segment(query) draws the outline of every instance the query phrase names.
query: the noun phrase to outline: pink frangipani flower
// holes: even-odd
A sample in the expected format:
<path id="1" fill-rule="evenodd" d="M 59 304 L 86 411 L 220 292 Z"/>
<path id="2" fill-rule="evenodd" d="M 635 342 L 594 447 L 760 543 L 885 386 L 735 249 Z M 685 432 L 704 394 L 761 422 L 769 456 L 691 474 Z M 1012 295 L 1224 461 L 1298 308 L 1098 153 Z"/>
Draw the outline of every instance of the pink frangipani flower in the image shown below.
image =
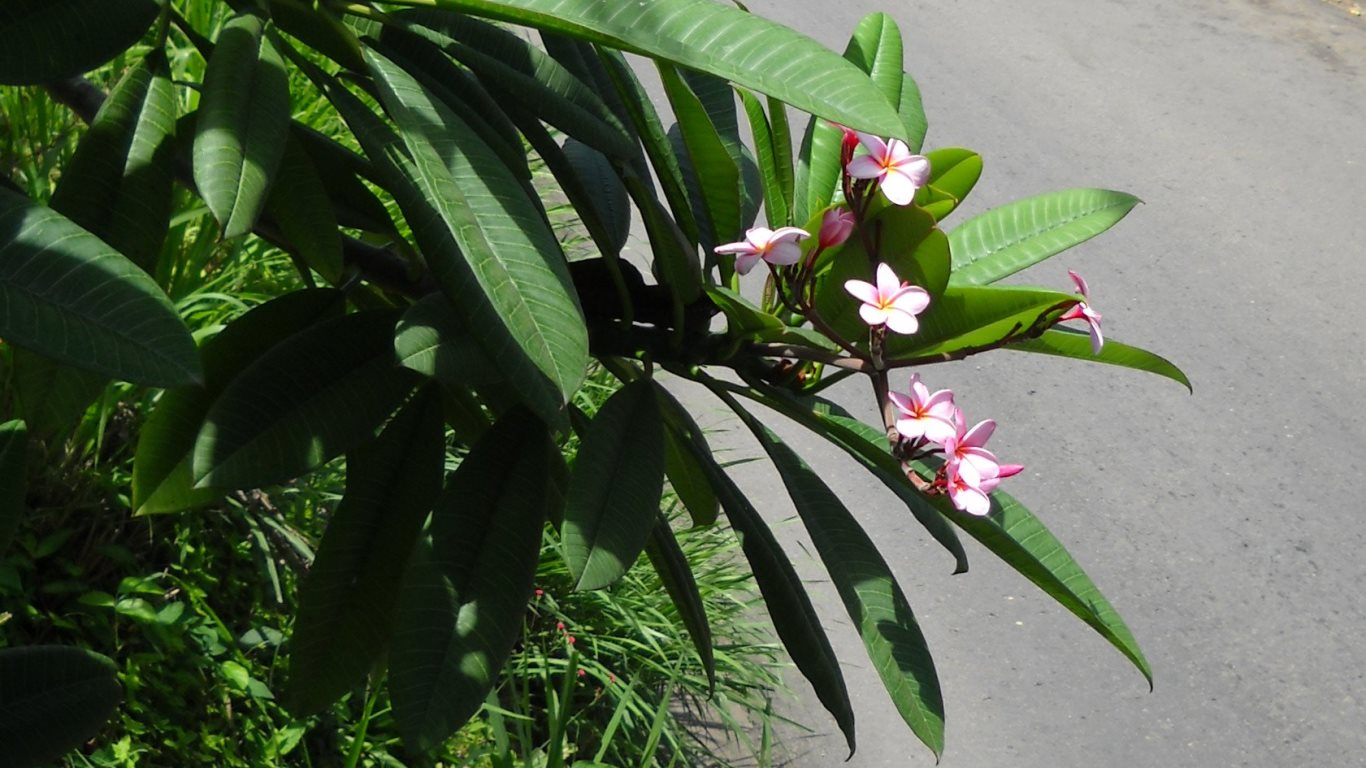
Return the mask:
<path id="1" fill-rule="evenodd" d="M 919 329 L 916 315 L 924 311 L 930 300 L 929 294 L 921 287 L 909 285 L 902 285 L 892 268 L 884 263 L 877 267 L 876 285 L 860 280 L 847 280 L 844 285 L 846 290 L 863 303 L 859 311 L 863 320 L 871 326 L 885 325 L 894 332 L 901 334 L 913 334 Z"/>
<path id="2" fill-rule="evenodd" d="M 945 467 L 945 481 L 947 492 L 951 501 L 957 509 L 976 516 L 986 516 L 990 510 L 990 499 L 987 492 L 982 486 L 983 480 L 972 465 L 950 460 Z"/>
<path id="3" fill-rule="evenodd" d="M 1082 319 L 1089 325 L 1093 354 L 1100 354 L 1104 341 L 1101 328 L 1102 315 L 1094 310 L 1089 304 L 1089 293 L 1086 281 L 1077 272 L 1069 270 L 1068 273 L 1084 300 L 1070 309 L 1059 318 L 1059 322 Z"/>
<path id="4" fill-rule="evenodd" d="M 1002 464 L 998 466 L 998 473 L 996 477 L 992 478 L 985 478 L 981 480 L 979 487 L 983 492 L 988 493 L 994 490 L 999 485 L 1000 481 L 1019 473 L 1024 469 L 1023 465 L 1015 464 Z"/>
<path id="5" fill-rule="evenodd" d="M 747 231 L 745 241 L 726 244 L 718 246 L 713 251 L 719 255 L 729 254 L 735 256 L 735 270 L 741 274 L 747 274 L 760 259 L 776 266 L 783 266 L 797 263 L 801 257 L 801 248 L 798 242 L 811 236 L 805 230 L 795 227 L 784 227 L 774 230 L 763 227 L 756 227 Z"/>
<path id="6" fill-rule="evenodd" d="M 996 423 L 990 419 L 979 422 L 970 430 L 966 430 L 963 413 L 959 410 L 954 414 L 955 434 L 943 442 L 944 451 L 950 462 L 970 466 L 978 477 L 984 480 L 997 478 L 1000 473 L 1000 465 L 994 454 L 985 448 L 985 444 L 994 431 Z"/>
<path id="7" fill-rule="evenodd" d="M 823 215 L 818 237 L 819 247 L 823 249 L 829 248 L 842 244 L 851 234 L 855 221 L 855 217 L 852 211 L 841 207 L 828 209 Z"/>
<path id="8" fill-rule="evenodd" d="M 912 154 L 905 143 L 897 139 L 892 139 L 886 142 L 875 136 L 859 133 L 858 138 L 869 153 L 855 157 L 847 164 L 846 170 L 850 177 L 862 179 L 876 179 L 881 189 L 891 203 L 901 206 L 909 204 L 913 199 L 917 190 L 928 183 L 931 162 L 923 156 Z"/>
<path id="9" fill-rule="evenodd" d="M 900 414 L 895 423 L 896 429 L 905 439 L 915 441 L 924 439 L 941 445 L 955 435 L 955 409 L 952 391 L 946 389 L 930 393 L 927 387 L 921 382 L 918 374 L 913 374 L 910 381 L 910 394 L 893 391 L 888 392 L 889 398 Z"/>

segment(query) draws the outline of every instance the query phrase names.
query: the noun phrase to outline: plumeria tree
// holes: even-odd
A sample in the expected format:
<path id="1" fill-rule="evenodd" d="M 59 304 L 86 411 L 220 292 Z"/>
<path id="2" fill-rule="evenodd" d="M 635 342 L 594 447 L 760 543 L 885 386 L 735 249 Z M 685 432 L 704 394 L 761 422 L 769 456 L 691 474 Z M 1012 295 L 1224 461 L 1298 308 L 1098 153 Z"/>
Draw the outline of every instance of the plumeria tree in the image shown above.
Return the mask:
<path id="1" fill-rule="evenodd" d="M 931 365 L 1006 348 L 1152 372 L 1189 385 L 1182 373 L 1159 356 L 1103 338 L 1085 283 L 1073 274 L 1076 292 L 993 284 L 1108 229 L 1138 203 L 1132 195 L 1092 188 L 1046 193 L 946 225 L 980 178 L 981 157 L 952 145 L 924 151 L 927 124 L 894 21 L 878 13 L 859 23 L 843 56 L 775 23 L 710 0 L 604 3 L 597 0 L 237 0 L 192 24 L 181 1 L 16 0 L 0 8 L 0 83 L 35 86 L 91 123 L 52 191 L 33 180 L 0 191 L 0 332 L 15 368 L 39 366 L 56 383 L 112 378 L 162 390 L 141 428 L 128 502 L 135 514 L 187 513 L 230 492 L 292 481 L 344 453 L 349 483 L 306 580 L 291 642 L 287 703 L 302 716 L 321 711 L 382 667 L 406 741 L 420 751 L 440 742 L 480 710 L 521 628 L 544 527 L 551 526 L 579 589 L 609 588 L 643 553 L 660 575 L 709 675 L 714 667 L 707 614 L 659 504 L 667 482 L 699 526 L 725 520 L 740 538 L 778 636 L 854 749 L 854 717 L 836 656 L 791 561 L 749 499 L 717 461 L 691 411 L 669 392 L 671 379 L 695 381 L 734 411 L 776 467 L 897 711 L 937 756 L 943 749 L 944 707 L 931 656 L 906 595 L 855 514 L 770 427 L 776 413 L 839 447 L 878 479 L 966 572 L 965 532 L 1101 634 L 1152 679 L 1133 634 L 1043 522 L 997 486 L 1021 470 L 986 448 L 995 421 L 970 422 L 949 392 L 920 381 Z M 224 239 L 263 239 L 293 256 L 302 287 L 269 299 L 197 344 L 167 297 L 185 268 L 165 241 L 177 183 L 203 201 Z M 72 702 L 46 693 L 33 664 L 0 656 L 0 705 L 25 704 L 51 750 L 85 737 L 117 698 L 108 665 L 64 649 L 47 649 L 50 685 L 85 683 L 80 717 L 43 718 Z M 25 424 L 39 417 L 19 405 L 0 431 L 1 519 L 21 516 Z M 833 382 L 866 376 L 882 423 L 863 424 L 820 395 Z M 590 420 L 571 403 L 592 365 L 610 371 L 623 385 Z M 552 226 L 546 200 L 566 199 L 592 248 L 570 259 Z M 624 54 L 645 56 L 661 80 L 670 110 L 657 110 Z M 107 95 L 82 74 L 118 56 L 128 66 Z M 622 255 L 634 219 L 650 245 L 643 264 Z M 198 58 L 172 78 L 170 41 L 191 45 Z M 465 453 L 453 473 L 442 465 L 448 441 Z M 574 436 L 581 444 L 571 467 L 559 449 Z M 808 114 L 799 143 L 788 120 Z"/>

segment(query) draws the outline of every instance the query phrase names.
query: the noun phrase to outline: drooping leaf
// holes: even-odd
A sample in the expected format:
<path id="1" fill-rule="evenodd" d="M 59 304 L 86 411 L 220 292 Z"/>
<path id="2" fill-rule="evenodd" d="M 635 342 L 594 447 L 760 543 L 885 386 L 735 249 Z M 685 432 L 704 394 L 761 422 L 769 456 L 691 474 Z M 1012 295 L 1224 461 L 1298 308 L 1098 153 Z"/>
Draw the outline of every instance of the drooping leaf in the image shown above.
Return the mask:
<path id="1" fill-rule="evenodd" d="M 790 448 L 729 397 L 728 402 L 765 449 L 777 470 L 836 588 L 895 707 L 914 733 L 939 757 L 944 746 L 944 705 L 937 676 L 927 644 L 901 587 L 870 537 L 826 484 Z"/>
<path id="2" fill-rule="evenodd" d="M 65 433 L 76 426 L 88 407 L 100 396 L 108 382 L 107 378 L 82 369 L 58 363 L 44 356 L 16 346 L 12 351 L 13 382 L 21 413 L 35 440 L 49 440 Z"/>
<path id="3" fill-rule="evenodd" d="M 1040 520 L 1012 497 L 1000 491 L 992 492 L 992 509 L 986 517 L 978 517 L 957 511 L 942 497 L 936 500 L 939 507 L 953 522 L 1105 638 L 1136 666 L 1151 685 L 1153 680 L 1151 668 L 1128 627 L 1090 578 Z M 933 469 L 925 468 L 926 474 L 932 474 Z"/>
<path id="4" fill-rule="evenodd" d="M 27 488 L 27 460 L 28 432 L 23 420 L 12 420 L 0 424 L 0 556 L 4 555 L 17 530 L 24 511 Z"/>
<path id="5" fill-rule="evenodd" d="M 346 492 L 330 521 L 314 562 L 300 589 L 298 614 L 291 643 L 288 705 L 299 716 L 318 712 L 361 681 L 382 654 L 397 614 L 399 589 L 408 559 L 426 518 L 441 491 L 445 449 L 440 399 L 435 388 L 429 387 L 401 409 L 375 440 L 361 446 L 348 457 Z"/>
<path id="6" fill-rule="evenodd" d="M 667 521 L 660 517 L 656 521 L 645 547 L 645 551 L 676 609 L 693 642 L 708 678 L 709 693 L 715 690 L 715 664 L 712 638 L 703 600 L 700 594 L 689 563 Z"/>
<path id="7" fill-rule="evenodd" d="M 36 85 L 79 75 L 95 68 L 126 50 L 141 38 L 156 18 L 159 8 L 158 0 L 7 0 L 0 8 L 0 85 Z"/>
<path id="8" fill-rule="evenodd" d="M 195 440 L 190 471 L 196 487 L 251 488 L 292 479 L 368 439 L 415 385 L 416 374 L 397 365 L 392 344 L 396 312 L 379 310 L 356 313 L 309 327 L 269 349 L 226 385 L 209 408 Z"/>
<path id="9" fill-rule="evenodd" d="M 652 382 L 644 380 L 626 385 L 607 400 L 588 426 L 570 475 L 561 534 L 565 560 L 579 590 L 599 589 L 616 582 L 635 562 L 646 543 L 657 518 L 665 468 L 664 429 Z"/>
<path id="10" fill-rule="evenodd" d="M 240 13 L 224 24 L 207 67 L 195 128 L 193 151 L 193 174 L 200 193 L 222 229 L 222 237 L 231 238 L 250 232 L 266 203 L 268 194 L 282 157 L 290 119 L 289 84 L 283 61 L 266 33 L 266 22 L 252 13 Z"/>
<path id="11" fill-rule="evenodd" d="M 269 0 L 272 20 L 282 30 L 346 68 L 359 72 L 364 71 L 365 67 L 360 44 L 355 33 L 324 4 L 316 8 L 302 0 Z"/>
<path id="12" fill-rule="evenodd" d="M 290 292 L 251 310 L 229 323 L 220 333 L 206 342 L 202 350 L 205 372 L 205 385 L 174 388 L 164 393 L 140 431 L 132 472 L 132 507 L 136 516 L 180 511 L 211 502 L 221 494 L 215 489 L 195 489 L 190 459 L 205 416 L 224 388 L 253 362 L 281 342 L 323 320 L 340 319 L 345 305 L 345 294 L 330 288 Z"/>
<path id="13" fill-rule="evenodd" d="M 438 6 L 557 32 L 696 69 L 777 98 L 797 108 L 846 125 L 883 136 L 899 136 L 904 130 L 894 109 L 858 69 L 818 43 L 790 29 L 741 10 L 707 0 L 656 0 L 646 3 L 604 3 L 593 0 L 435 0 Z"/>
<path id="14" fill-rule="evenodd" d="M 446 297 L 441 294 L 431 294 L 416 303 L 404 313 L 397 326 L 394 343 L 398 364 L 434 379 L 449 387 L 467 387 L 491 384 L 499 380 L 495 363 L 487 357 Z"/>
<path id="15" fill-rule="evenodd" d="M 681 436 L 706 475 L 741 543 L 777 633 L 797 668 L 810 683 L 822 705 L 831 713 L 846 739 L 851 755 L 855 748 L 854 717 L 838 661 L 803 584 L 769 528 L 750 502 L 716 462 L 701 430 L 681 404 L 662 388 L 657 388 L 666 421 Z"/>
<path id="16" fill-rule="evenodd" d="M 438 100 L 433 99 L 412 77 L 376 52 L 366 52 L 376 77 L 383 103 L 398 124 L 408 157 L 400 171 L 407 189 L 399 199 L 438 284 L 460 311 L 490 356 L 504 367 L 507 379 L 540 414 L 553 419 L 566 398 L 575 391 L 586 373 L 587 334 L 559 244 L 535 205 L 501 162 L 463 121 Z"/>
<path id="17" fill-rule="evenodd" d="M 1102 233 L 1126 216 L 1141 201 L 1126 193 L 1097 189 L 1072 189 L 1032 197 L 989 210 L 970 219 L 951 231 L 949 237 L 953 260 L 952 283 L 959 285 L 984 285 L 1015 273 Z"/>
<path id="18" fill-rule="evenodd" d="M 397 17 L 418 26 L 408 27 L 411 32 L 437 44 L 443 51 L 471 69 L 488 88 L 501 94 L 506 101 L 550 124 L 565 134 L 615 158 L 629 159 L 639 151 L 616 116 L 591 88 L 553 58 L 510 31 L 478 19 L 444 10 L 418 10 Z"/>
<path id="19" fill-rule="evenodd" d="M 503 416 L 479 441 L 450 478 L 433 514 L 431 546 L 419 543 L 402 586 L 399 617 L 390 654 L 390 690 L 399 727 L 405 742 L 417 752 L 434 748 L 478 711 L 495 681 L 519 633 L 535 573 L 543 524 L 551 498 L 549 476 L 558 453 L 543 425 L 522 408 Z"/>
<path id="20" fill-rule="evenodd" d="M 0 649 L 0 751 L 7 765 L 24 768 L 46 765 L 93 737 L 114 712 L 122 696 L 114 663 L 104 656 L 80 648 L 57 646 L 31 646 Z"/>
<path id="21" fill-rule="evenodd" d="M 366 159 L 313 129 L 297 122 L 291 124 L 291 135 L 307 152 L 315 169 L 320 175 L 333 207 L 337 221 L 341 226 L 398 237 L 393 221 L 384 205 L 361 179 L 374 181 L 378 175 Z"/>
<path id="22" fill-rule="evenodd" d="M 1045 331 L 1039 338 L 1027 339 L 1008 345 L 1006 349 L 1057 356 L 1124 367 L 1157 374 L 1172 379 L 1193 391 L 1188 377 L 1175 365 L 1164 358 L 1142 349 L 1107 339 L 1099 355 L 1093 354 L 1089 334 L 1070 329 L 1056 327 Z"/>
<path id="23" fill-rule="evenodd" d="M 169 226 L 172 198 L 176 97 L 164 51 L 156 48 L 119 80 L 69 162 L 63 166 L 61 178 L 51 200 L 51 206 L 152 274 Z"/>
<path id="24" fill-rule="evenodd" d="M 337 218 L 322 176 L 295 133 L 286 133 L 284 153 L 280 161 L 279 172 L 267 199 L 266 208 L 302 261 L 333 285 L 340 283 L 343 277 L 342 244 Z"/>
<path id="25" fill-rule="evenodd" d="M 967 556 L 953 528 L 939 511 L 908 482 L 899 463 L 890 453 L 884 431 L 855 420 L 820 398 L 802 398 L 775 388 L 735 388 L 735 392 L 779 412 L 840 448 L 864 467 L 900 499 L 916 519 L 955 559 L 955 574 L 968 571 Z"/>
<path id="26" fill-rule="evenodd" d="M 768 118 L 760 101 L 750 92 L 742 90 L 739 94 L 752 132 L 756 157 L 762 180 L 765 212 L 771 229 L 789 225 L 791 220 L 788 204 L 792 191 L 786 188 L 779 167 L 784 163 L 790 163 L 790 159 L 778 157 L 775 152 L 775 140 Z"/>
<path id="27" fill-rule="evenodd" d="M 598 243 L 600 249 L 607 245 L 605 253 L 619 253 L 625 246 L 629 234 L 631 222 L 631 210 L 629 198 L 626 188 L 608 160 L 600 153 L 585 144 L 568 138 L 562 146 L 562 153 L 584 191 L 586 198 L 599 219 L 604 231 L 603 235 L 594 237 L 596 243 L 599 239 L 607 242 Z M 582 217 L 585 206 L 575 203 L 576 212 Z M 557 174 L 562 187 L 564 183 Z"/>
<path id="28" fill-rule="evenodd" d="M 678 435 L 675 429 L 666 423 L 665 436 L 665 462 L 666 476 L 672 489 L 688 512 L 695 526 L 708 526 L 716 521 L 719 511 L 719 502 L 702 468 L 686 443 L 686 439 Z"/>
<path id="29" fill-rule="evenodd" d="M 115 378 L 155 386 L 173 386 L 195 382 L 201 376 L 198 356 L 191 335 L 162 291 L 145 272 L 100 240 L 56 212 L 33 203 L 25 197 L 0 188 L 0 324 L 0 337 L 59 361 Z"/>

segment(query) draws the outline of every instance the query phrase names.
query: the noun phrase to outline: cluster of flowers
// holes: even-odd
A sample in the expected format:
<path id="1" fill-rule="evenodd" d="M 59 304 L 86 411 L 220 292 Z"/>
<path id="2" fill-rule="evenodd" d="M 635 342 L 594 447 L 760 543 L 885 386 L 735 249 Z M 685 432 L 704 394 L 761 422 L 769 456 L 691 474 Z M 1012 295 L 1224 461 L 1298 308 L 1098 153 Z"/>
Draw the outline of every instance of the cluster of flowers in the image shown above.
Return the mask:
<path id="1" fill-rule="evenodd" d="M 1022 471 L 1022 465 L 1002 464 L 984 446 L 997 424 L 987 419 L 969 429 L 949 390 L 930 392 L 914 373 L 909 394 L 889 391 L 889 398 L 899 414 L 894 426 L 902 439 L 899 454 L 909 456 L 942 451 L 945 460 L 929 488 L 947 494 L 956 508 L 974 515 L 986 515 L 990 509 L 989 493 L 1004 479 Z M 909 205 L 930 177 L 929 159 L 911 153 L 906 143 L 843 129 L 842 158 L 846 179 L 875 183 L 890 202 L 899 206 Z M 918 316 L 930 305 L 930 295 L 921 287 L 902 282 L 890 265 L 881 262 L 876 269 L 876 283 L 848 279 L 843 288 L 862 304 L 858 314 L 872 329 L 884 328 L 898 334 L 914 334 L 919 328 Z M 754 228 L 747 231 L 745 241 L 718 246 L 715 253 L 735 256 L 735 271 L 745 275 L 761 260 L 776 268 L 795 265 L 802 260 L 802 242 L 811 235 L 799 227 Z M 842 244 L 852 233 L 859 217 L 851 210 L 838 206 L 824 213 L 815 250 L 808 257 L 811 262 L 824 250 Z M 1063 314 L 1059 321 L 1082 320 L 1088 324 L 1094 354 L 1099 354 L 1103 344 L 1099 313 L 1090 307 L 1088 285 L 1076 272 L 1068 272 L 1083 300 Z M 855 156 L 860 144 L 867 152 Z"/>
<path id="2" fill-rule="evenodd" d="M 903 454 L 912 455 L 925 451 L 934 452 L 942 450 L 945 460 L 937 474 L 932 487 L 945 491 L 956 508 L 974 515 L 986 515 L 990 509 L 989 493 L 1004 479 L 1019 473 L 1023 465 L 1000 463 L 992 452 L 984 447 L 997 425 L 994 420 L 983 420 L 968 430 L 963 412 L 955 405 L 952 391 L 945 389 L 930 393 L 917 374 L 911 376 L 909 394 L 890 390 L 889 398 L 897 410 L 896 430 L 903 440 Z"/>

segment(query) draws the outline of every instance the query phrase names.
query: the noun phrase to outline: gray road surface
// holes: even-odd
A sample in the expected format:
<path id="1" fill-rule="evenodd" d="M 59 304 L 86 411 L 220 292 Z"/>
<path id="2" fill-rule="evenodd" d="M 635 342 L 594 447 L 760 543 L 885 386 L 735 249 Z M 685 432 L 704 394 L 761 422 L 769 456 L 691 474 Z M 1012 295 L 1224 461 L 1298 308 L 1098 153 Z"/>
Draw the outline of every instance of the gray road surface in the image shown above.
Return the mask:
<path id="1" fill-rule="evenodd" d="M 1366 319 L 1366 21 L 1314 0 L 895 3 L 875 0 L 748 0 L 753 11 L 804 30 L 838 50 L 861 15 L 880 8 L 893 14 L 905 32 L 907 64 L 921 85 L 931 120 L 928 147 L 967 146 L 984 154 L 987 170 L 963 216 L 1024 196 L 1078 185 L 1128 190 L 1147 201 L 1112 232 L 1017 277 L 1026 282 L 1065 288 L 1069 266 L 1086 275 L 1110 336 L 1155 349 L 1182 365 L 1195 383 L 1195 397 L 1163 378 L 1007 351 L 922 371 L 932 387 L 952 386 L 972 420 L 993 415 L 1000 423 L 992 448 L 1030 467 L 1007 488 L 1046 520 L 1126 617 L 1156 670 L 1156 692 L 1107 643 L 969 540 L 972 572 L 952 578 L 950 561 L 881 487 L 812 439 L 798 442 L 864 521 L 906 587 L 935 655 L 947 703 L 947 767 L 1112 766 L 1366 766 L 1366 508 L 1360 487 L 1366 431 L 1362 330 Z M 822 571 L 794 549 L 813 583 L 855 701 L 860 747 L 850 767 L 934 765 L 892 709 Z M 815 727 L 814 735 L 789 734 L 782 747 L 791 766 L 838 766 L 846 754 L 831 720 L 806 690 L 785 707 Z M 756 464 L 747 480 L 772 520 L 792 514 L 775 476 Z M 873 421 L 871 398 L 861 386 L 839 390 L 839 399 Z"/>

